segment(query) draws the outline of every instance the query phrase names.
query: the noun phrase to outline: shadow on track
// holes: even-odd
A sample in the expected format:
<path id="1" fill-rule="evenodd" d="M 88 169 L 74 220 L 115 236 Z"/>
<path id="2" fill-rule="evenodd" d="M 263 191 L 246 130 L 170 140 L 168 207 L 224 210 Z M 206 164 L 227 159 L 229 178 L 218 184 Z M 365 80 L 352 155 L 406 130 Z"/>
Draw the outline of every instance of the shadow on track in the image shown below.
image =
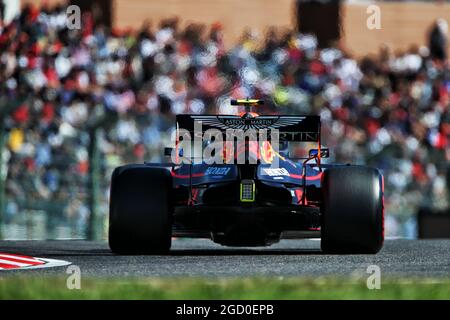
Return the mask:
<path id="1" fill-rule="evenodd" d="M 14 242 L 1 242 L 8 245 L 3 246 L 1 251 L 32 256 L 53 258 L 70 257 L 119 257 L 122 255 L 116 255 L 112 253 L 105 242 L 71 241 L 22 241 Z M 213 247 L 201 244 L 193 246 L 175 246 L 166 254 L 158 254 L 152 256 L 180 257 L 184 256 L 188 257 L 197 256 L 257 256 L 310 255 L 323 255 L 319 248 L 291 247 L 276 248 L 266 247 Z M 130 256 L 146 256 L 144 255 L 127 255 Z"/>
<path id="2" fill-rule="evenodd" d="M 265 255 L 320 255 L 323 253 L 318 249 L 289 249 L 285 248 L 275 249 L 259 249 L 237 248 L 226 248 L 224 249 L 175 249 L 170 251 L 167 255 L 170 256 L 230 256 L 234 255 L 247 256 L 256 255 L 254 256 Z"/>
<path id="3" fill-rule="evenodd" d="M 63 252 L 46 252 L 42 251 L 35 254 L 51 258 L 62 257 L 77 257 L 75 256 L 84 257 L 105 257 L 109 256 L 113 257 L 130 256 L 157 256 L 162 257 L 166 256 L 168 257 L 172 256 L 176 257 L 187 256 L 185 257 L 196 256 L 266 256 L 277 255 L 281 256 L 286 255 L 322 255 L 323 253 L 317 249 L 261 249 L 257 250 L 251 249 L 233 249 L 175 249 L 166 254 L 147 255 L 143 254 L 121 255 L 116 255 L 107 249 L 103 250 L 90 250 L 86 251 L 74 250 L 66 250 Z"/>

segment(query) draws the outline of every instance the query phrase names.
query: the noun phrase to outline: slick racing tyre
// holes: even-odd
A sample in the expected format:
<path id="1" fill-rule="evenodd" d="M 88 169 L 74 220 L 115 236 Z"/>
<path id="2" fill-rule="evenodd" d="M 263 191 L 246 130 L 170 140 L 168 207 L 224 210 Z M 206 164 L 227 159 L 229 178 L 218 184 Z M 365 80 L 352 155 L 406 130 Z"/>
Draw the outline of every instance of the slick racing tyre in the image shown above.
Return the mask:
<path id="1" fill-rule="evenodd" d="M 321 249 L 327 253 L 338 253 L 363 254 L 376 253 L 381 249 L 384 239 L 383 177 L 377 169 L 361 166 L 344 166 L 331 168 L 325 171 L 322 177 L 322 197 Z"/>
<path id="2" fill-rule="evenodd" d="M 170 173 L 167 169 L 136 164 L 122 166 L 115 169 L 112 175 L 110 194 L 109 239 L 109 246 L 114 253 L 125 254 L 146 254 L 165 253 L 169 251 L 171 244 L 171 226 L 170 193 L 172 182 Z"/>

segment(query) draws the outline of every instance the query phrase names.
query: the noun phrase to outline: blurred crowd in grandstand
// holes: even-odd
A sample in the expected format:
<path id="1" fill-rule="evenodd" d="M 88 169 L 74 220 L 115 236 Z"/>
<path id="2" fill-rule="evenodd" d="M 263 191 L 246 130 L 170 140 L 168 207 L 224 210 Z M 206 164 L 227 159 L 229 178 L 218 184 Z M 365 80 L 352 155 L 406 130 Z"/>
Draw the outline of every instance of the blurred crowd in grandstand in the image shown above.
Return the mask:
<path id="1" fill-rule="evenodd" d="M 99 137 L 102 163 L 102 212 L 106 218 L 109 176 L 114 166 L 127 162 L 161 161 L 163 147 L 169 145 L 174 123 L 174 115 L 180 113 L 232 113 L 236 111 L 229 104 L 229 98 L 261 97 L 268 102 L 260 113 L 321 114 L 323 139 L 334 155 L 333 161 L 367 163 L 382 169 L 386 176 L 387 234 L 415 237 L 415 211 L 420 206 L 446 207 L 447 203 L 445 174 L 450 157 L 450 71 L 446 56 L 424 47 L 393 53 L 382 47 L 378 55 L 368 56 L 358 61 L 339 48 L 318 49 L 315 37 L 286 30 L 269 29 L 265 35 L 257 35 L 250 29 L 244 31 L 240 42 L 228 50 L 223 46 L 220 22 L 208 27 L 201 24 L 191 24 L 182 29 L 177 18 L 168 19 L 155 26 L 145 22 L 141 30 L 109 30 L 96 22 L 92 14 L 83 13 L 82 30 L 67 30 L 65 7 L 39 8 L 28 6 L 17 19 L 0 29 L 0 96 L 13 100 L 30 93 L 32 98 L 6 117 L 7 149 L 4 155 L 7 166 L 5 223 L 14 223 L 23 219 L 22 215 L 36 203 L 46 203 L 56 223 L 67 224 L 76 236 L 83 236 L 90 209 L 86 206 L 89 137 L 86 126 L 91 117 L 101 114 L 117 114 L 117 120 L 104 129 Z"/>

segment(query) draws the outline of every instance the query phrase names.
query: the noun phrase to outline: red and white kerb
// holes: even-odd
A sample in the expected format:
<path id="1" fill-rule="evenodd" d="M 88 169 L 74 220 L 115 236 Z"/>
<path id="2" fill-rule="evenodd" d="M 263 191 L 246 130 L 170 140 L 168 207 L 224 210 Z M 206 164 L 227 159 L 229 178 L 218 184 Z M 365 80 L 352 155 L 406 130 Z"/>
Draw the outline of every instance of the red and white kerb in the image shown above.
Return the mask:
<path id="1" fill-rule="evenodd" d="M 70 262 L 59 260 L 32 257 L 8 253 L 0 253 L 0 270 L 7 270 L 28 269 L 45 268 L 63 266 L 71 264 Z"/>
<path id="2" fill-rule="evenodd" d="M 12 254 L 4 253 L 0 253 L 0 269 L 15 269 L 28 267 L 40 265 L 47 263 L 37 258 L 24 256 Z"/>

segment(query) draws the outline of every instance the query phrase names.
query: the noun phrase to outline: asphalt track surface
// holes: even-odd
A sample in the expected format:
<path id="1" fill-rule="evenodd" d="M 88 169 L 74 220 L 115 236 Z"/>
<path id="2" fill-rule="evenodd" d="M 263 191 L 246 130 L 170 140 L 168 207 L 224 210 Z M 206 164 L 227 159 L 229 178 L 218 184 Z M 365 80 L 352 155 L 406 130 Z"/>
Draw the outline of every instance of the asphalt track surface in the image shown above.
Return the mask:
<path id="1" fill-rule="evenodd" d="M 209 277 L 224 276 L 238 277 L 243 276 L 316 276 L 322 275 L 355 276 L 366 274 L 368 265 L 379 265 L 384 276 L 450 277 L 450 240 L 386 240 L 383 248 L 377 255 L 326 255 L 320 252 L 320 240 L 284 240 L 270 247 L 244 248 L 223 247 L 208 240 L 179 239 L 174 240 L 170 254 L 163 256 L 120 256 L 112 254 L 106 242 L 93 242 L 77 240 L 35 241 L 0 241 L 0 251 L 37 257 L 65 260 L 79 266 L 84 276 L 103 277 L 146 276 L 156 277 L 163 276 L 205 276 Z M 65 275 L 66 267 L 31 270 L 0 271 L 0 277 L 19 274 L 40 275 L 46 274 Z"/>

